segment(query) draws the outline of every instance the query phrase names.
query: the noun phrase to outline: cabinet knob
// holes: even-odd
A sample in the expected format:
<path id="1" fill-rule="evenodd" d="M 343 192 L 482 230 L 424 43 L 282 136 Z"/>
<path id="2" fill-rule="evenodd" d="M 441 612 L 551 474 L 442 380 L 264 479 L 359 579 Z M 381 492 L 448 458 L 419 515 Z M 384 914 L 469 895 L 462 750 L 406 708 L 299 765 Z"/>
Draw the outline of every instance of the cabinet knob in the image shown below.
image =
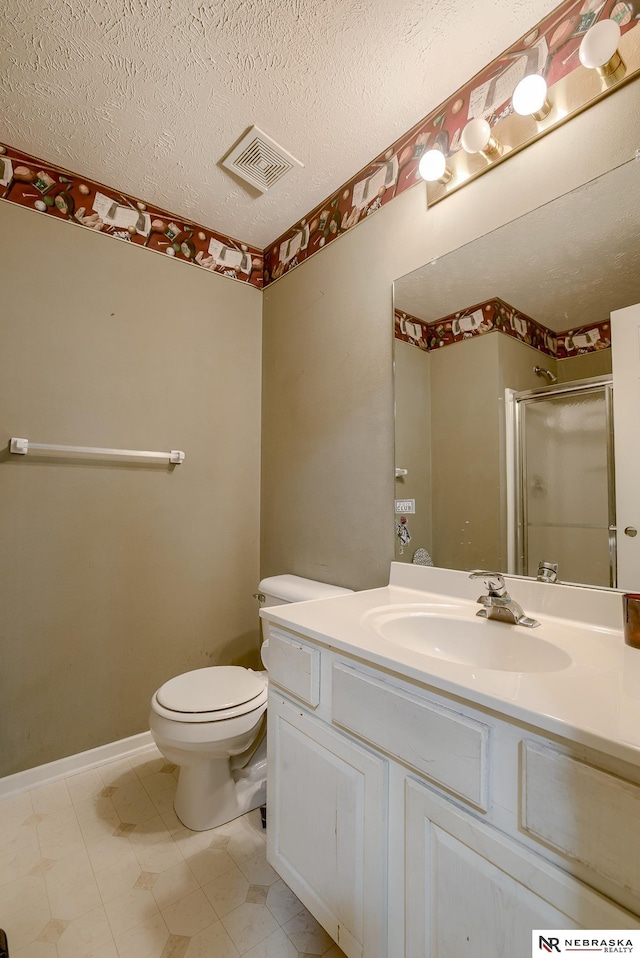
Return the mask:
<path id="1" fill-rule="evenodd" d="M 631 526 L 627 526 L 624 530 L 625 535 L 630 536 L 628 537 L 633 537 L 637 536 L 638 532 L 638 531 L 635 527 Z"/>

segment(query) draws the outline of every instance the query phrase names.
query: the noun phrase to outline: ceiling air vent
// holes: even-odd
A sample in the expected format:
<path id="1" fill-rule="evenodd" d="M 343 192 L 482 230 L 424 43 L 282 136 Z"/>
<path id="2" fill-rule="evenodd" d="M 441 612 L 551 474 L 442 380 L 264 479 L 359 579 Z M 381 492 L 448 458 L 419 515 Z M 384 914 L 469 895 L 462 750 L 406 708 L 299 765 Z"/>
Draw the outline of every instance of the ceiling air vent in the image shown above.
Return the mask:
<path id="1" fill-rule="evenodd" d="M 304 165 L 258 128 L 254 126 L 243 136 L 222 161 L 223 166 L 262 192 L 266 192 L 295 167 L 303 167 Z"/>

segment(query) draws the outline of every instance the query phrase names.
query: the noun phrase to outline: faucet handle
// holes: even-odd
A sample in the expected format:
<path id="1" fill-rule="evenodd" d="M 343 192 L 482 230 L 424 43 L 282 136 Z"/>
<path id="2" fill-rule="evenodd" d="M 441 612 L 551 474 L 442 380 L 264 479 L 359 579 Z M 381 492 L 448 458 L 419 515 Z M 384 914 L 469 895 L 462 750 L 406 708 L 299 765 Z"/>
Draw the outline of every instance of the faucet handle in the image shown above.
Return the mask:
<path id="1" fill-rule="evenodd" d="M 497 597 L 504 597 L 507 593 L 504 579 L 502 574 L 496 572 L 480 570 L 473 570 L 468 577 L 471 579 L 482 578 L 490 596 Z"/>
<path id="2" fill-rule="evenodd" d="M 540 561 L 537 574 L 537 580 L 543 582 L 552 583 L 557 581 L 558 575 L 558 565 L 559 564 L 545 561 Z"/>

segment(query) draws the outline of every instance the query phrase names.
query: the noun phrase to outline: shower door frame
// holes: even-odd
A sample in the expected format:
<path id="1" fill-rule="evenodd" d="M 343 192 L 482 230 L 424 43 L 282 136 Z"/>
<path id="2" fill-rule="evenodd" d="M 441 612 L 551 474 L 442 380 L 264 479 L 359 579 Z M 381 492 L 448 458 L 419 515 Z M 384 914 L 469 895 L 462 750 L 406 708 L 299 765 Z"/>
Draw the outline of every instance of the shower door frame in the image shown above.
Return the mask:
<path id="1" fill-rule="evenodd" d="M 506 418 L 507 432 L 507 518 L 509 553 L 509 567 L 515 574 L 524 575 L 528 543 L 525 511 L 527 474 L 524 459 L 525 428 L 523 410 L 526 404 L 564 395 L 574 395 L 603 392 L 605 401 L 605 415 L 607 426 L 608 539 L 609 559 L 609 587 L 617 587 L 617 539 L 615 489 L 615 468 L 613 422 L 613 380 L 611 374 L 567 383 L 518 392 L 510 389 L 505 390 L 505 406 L 508 411 Z"/>

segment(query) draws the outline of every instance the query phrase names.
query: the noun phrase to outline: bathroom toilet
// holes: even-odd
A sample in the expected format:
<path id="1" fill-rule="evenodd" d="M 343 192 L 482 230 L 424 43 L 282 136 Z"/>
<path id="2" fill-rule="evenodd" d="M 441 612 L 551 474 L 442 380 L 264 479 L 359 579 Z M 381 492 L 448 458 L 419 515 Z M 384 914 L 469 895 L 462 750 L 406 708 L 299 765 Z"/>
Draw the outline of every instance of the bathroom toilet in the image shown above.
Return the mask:
<path id="1" fill-rule="evenodd" d="M 179 778 L 174 803 L 176 815 L 191 830 L 206 830 L 225 823 L 266 802 L 266 716 L 268 687 L 267 672 L 258 672 L 237 666 L 213 666 L 189 671 L 168 680 L 154 694 L 151 701 L 150 728 L 158 749 L 167 759 L 179 767 Z M 263 605 L 275 605 L 334 596 L 351 591 L 292 575 L 281 575 L 262 579 L 257 596 Z M 262 663 L 268 668 L 267 642 L 261 648 Z"/>

